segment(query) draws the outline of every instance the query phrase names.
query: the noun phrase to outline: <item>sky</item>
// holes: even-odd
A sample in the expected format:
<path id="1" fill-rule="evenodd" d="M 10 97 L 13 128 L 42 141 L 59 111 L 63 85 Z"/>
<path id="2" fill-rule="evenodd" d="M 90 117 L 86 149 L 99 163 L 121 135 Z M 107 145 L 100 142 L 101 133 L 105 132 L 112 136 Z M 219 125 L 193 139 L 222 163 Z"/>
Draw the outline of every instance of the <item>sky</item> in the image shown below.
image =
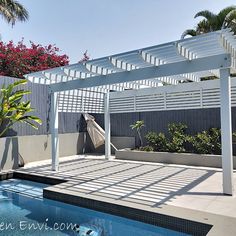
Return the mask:
<path id="1" fill-rule="evenodd" d="M 194 19 L 194 15 L 199 11 L 204 10 L 210 10 L 216 13 L 227 6 L 236 5 L 236 1 L 230 0 L 17 0 L 28 10 L 30 17 L 28 21 L 23 23 L 19 22 L 13 27 L 0 18 L 0 33 L 3 41 L 7 43 L 10 39 L 18 43 L 23 37 L 26 44 L 30 41 L 44 45 L 53 44 L 60 48 L 62 54 L 68 54 L 71 63 L 77 62 L 82 58 L 82 54 L 87 50 L 91 59 L 107 56 L 117 53 L 159 44 L 179 39 L 184 30 L 194 27 L 201 18 Z"/>

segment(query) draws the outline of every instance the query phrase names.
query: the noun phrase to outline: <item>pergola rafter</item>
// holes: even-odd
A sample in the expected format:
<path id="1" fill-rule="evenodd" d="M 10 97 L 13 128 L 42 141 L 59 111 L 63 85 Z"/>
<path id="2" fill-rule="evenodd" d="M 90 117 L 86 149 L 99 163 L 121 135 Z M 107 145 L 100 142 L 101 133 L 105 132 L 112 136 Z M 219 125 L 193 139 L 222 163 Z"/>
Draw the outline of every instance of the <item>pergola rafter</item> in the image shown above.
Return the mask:
<path id="1" fill-rule="evenodd" d="M 88 61 L 25 75 L 32 82 L 49 85 L 49 90 L 51 94 L 51 103 L 52 107 L 51 118 L 52 150 L 52 166 L 53 170 L 58 170 L 59 166 L 58 156 L 59 154 L 58 123 L 58 112 L 84 112 L 105 113 L 105 154 L 106 158 L 110 159 L 110 112 L 118 113 L 130 106 L 129 112 L 134 112 L 138 109 L 147 111 L 179 109 L 188 109 L 192 107 L 195 109 L 207 107 L 216 106 L 220 103 L 221 109 L 222 151 L 223 181 L 223 193 L 233 195 L 232 136 L 231 111 L 231 86 L 230 73 L 235 72 L 236 56 L 236 40 L 234 35 L 228 30 L 223 30 L 190 38 L 113 55 Z M 216 76 L 220 78 L 220 84 L 219 88 L 215 87 L 209 89 L 214 95 L 214 103 L 206 94 L 208 90 L 200 88 L 199 90 L 190 89 L 189 92 L 178 90 L 179 82 L 200 82 L 201 77 Z M 160 82 L 165 83 L 172 84 L 174 93 L 168 93 L 168 89 L 161 89 Z M 116 100 L 114 100 L 112 94 L 118 93 Z M 133 93 L 137 90 L 142 91 L 143 87 L 145 92 Z M 197 83 L 190 83 L 187 87 L 193 86 Z M 220 94 L 220 99 L 217 98 L 217 93 Z M 133 98 L 129 94 L 136 94 Z M 149 94 L 152 98 L 146 99 Z M 188 99 L 185 103 L 184 96 Z M 149 102 L 147 107 L 144 102 Z M 120 105 L 123 100 L 124 106 Z"/>

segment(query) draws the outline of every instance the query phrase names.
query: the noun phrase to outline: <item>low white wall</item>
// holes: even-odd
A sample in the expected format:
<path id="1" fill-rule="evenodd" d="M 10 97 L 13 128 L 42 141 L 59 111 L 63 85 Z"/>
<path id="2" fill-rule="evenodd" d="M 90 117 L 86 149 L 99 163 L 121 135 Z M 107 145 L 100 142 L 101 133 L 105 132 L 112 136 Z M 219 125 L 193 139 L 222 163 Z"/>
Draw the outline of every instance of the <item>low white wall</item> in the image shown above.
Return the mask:
<path id="1" fill-rule="evenodd" d="M 155 152 L 151 152 L 124 150 L 118 150 L 115 155 L 117 160 L 118 159 L 127 160 L 138 161 L 155 162 L 159 163 L 176 164 L 184 165 L 197 166 L 210 167 L 221 168 L 222 166 L 222 159 L 220 155 L 209 155 L 205 154 L 201 155 L 199 154 L 185 153 L 177 153 Z M 234 165 L 234 169 L 236 169 L 236 158 L 234 155 L 233 159 Z"/>
<path id="2" fill-rule="evenodd" d="M 0 138 L 0 171 L 5 170 L 14 169 L 18 167 L 18 152 L 22 156 L 25 163 L 49 159 L 51 158 L 51 135 L 36 135 L 34 136 L 24 136 L 14 137 Z M 84 146 L 84 133 L 70 133 L 66 134 L 59 134 L 59 141 L 60 142 L 59 149 L 59 156 L 66 156 L 75 155 L 81 153 Z"/>
<path id="3" fill-rule="evenodd" d="M 18 141 L 17 137 L 12 137 L 14 138 L 0 138 L 0 171 L 3 170 L 5 170 L 14 169 L 18 167 Z"/>
<path id="4" fill-rule="evenodd" d="M 18 159 L 19 161 L 18 153 L 21 155 L 25 163 L 50 159 L 51 157 L 51 135 L 36 135 L 34 136 L 22 136 L 14 137 L 0 138 L 0 171 L 5 170 L 16 169 L 18 166 Z M 98 152 L 104 153 L 104 148 L 102 145 L 99 149 L 94 149 L 93 145 L 88 137 L 88 134 L 83 132 L 79 133 L 75 133 L 59 134 L 59 156 L 69 156 L 83 153 L 83 150 L 93 152 Z M 134 137 L 112 137 L 111 139 L 114 145 L 118 148 L 133 148 L 135 144 L 135 140 Z M 85 150 L 85 141 L 87 147 L 90 146 L 89 150 Z M 87 140 L 85 137 L 87 134 Z"/>

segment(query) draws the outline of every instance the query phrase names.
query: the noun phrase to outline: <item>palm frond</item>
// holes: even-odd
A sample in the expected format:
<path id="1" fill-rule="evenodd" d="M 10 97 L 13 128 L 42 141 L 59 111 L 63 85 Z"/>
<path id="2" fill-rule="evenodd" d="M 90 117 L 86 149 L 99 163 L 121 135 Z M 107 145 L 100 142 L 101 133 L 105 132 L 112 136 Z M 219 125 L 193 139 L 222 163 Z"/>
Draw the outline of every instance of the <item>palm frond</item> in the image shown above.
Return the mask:
<path id="1" fill-rule="evenodd" d="M 197 35 L 210 32 L 213 31 L 214 26 L 213 25 L 215 24 L 213 24 L 208 21 L 204 19 L 198 23 L 196 29 Z"/>
<path id="2" fill-rule="evenodd" d="M 236 6 L 231 6 L 227 7 L 221 10 L 218 14 L 219 17 L 221 17 L 225 18 L 231 11 L 236 10 Z"/>
<path id="3" fill-rule="evenodd" d="M 228 14 L 230 14 L 231 11 L 236 10 L 236 7 L 234 6 L 229 6 L 231 7 L 227 7 L 221 10 L 218 15 L 217 19 L 218 21 L 219 26 L 220 24 L 220 30 L 226 22 L 225 21 Z"/>
<path id="4" fill-rule="evenodd" d="M 195 18 L 200 17 L 204 17 L 206 20 L 211 21 L 216 17 L 216 15 L 210 11 L 208 10 L 204 10 L 199 12 L 193 17 Z"/>
<path id="5" fill-rule="evenodd" d="M 9 11 L 9 9 L 2 5 L 1 6 L 1 1 L 0 3 L 0 15 L 2 15 L 2 17 L 8 22 L 6 23 L 10 23 L 12 20 L 13 19 L 15 18 L 12 12 Z"/>
<path id="6" fill-rule="evenodd" d="M 222 29 L 229 28 L 231 28 L 235 34 L 236 32 L 236 9 L 231 11 L 226 15 L 226 16 L 224 21 L 222 25 Z"/>
<path id="7" fill-rule="evenodd" d="M 188 29 L 184 31 L 181 36 L 181 39 L 183 39 L 187 36 L 196 36 L 197 34 L 196 30 L 192 29 Z"/>
<path id="8" fill-rule="evenodd" d="M 29 17 L 28 11 L 24 8 L 24 6 L 17 1 L 15 0 L 0 0 L 0 13 L 7 22 L 12 24 L 13 26 L 17 20 L 22 22 L 27 20 Z"/>

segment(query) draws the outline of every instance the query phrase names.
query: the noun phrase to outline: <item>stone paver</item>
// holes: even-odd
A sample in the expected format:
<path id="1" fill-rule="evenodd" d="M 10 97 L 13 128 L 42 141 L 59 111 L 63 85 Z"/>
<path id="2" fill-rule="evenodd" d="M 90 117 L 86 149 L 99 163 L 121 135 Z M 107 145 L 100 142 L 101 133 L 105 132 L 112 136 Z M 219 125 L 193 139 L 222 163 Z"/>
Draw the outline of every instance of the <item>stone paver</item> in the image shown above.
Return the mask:
<path id="1" fill-rule="evenodd" d="M 92 156 L 85 157 L 83 156 L 75 156 L 62 159 L 59 172 L 51 171 L 51 165 L 47 162 L 39 162 L 20 170 L 28 173 L 63 179 L 69 181 L 56 187 L 78 193 L 82 193 L 90 196 L 99 196 L 126 202 L 134 203 L 152 207 L 160 207 L 163 205 L 168 205 L 203 211 L 207 212 L 236 218 L 236 197 L 222 195 L 222 173 L 220 169 L 204 168 L 162 164 L 124 161 L 118 160 L 107 161 L 100 157 Z M 236 172 L 235 174 L 235 184 L 236 182 Z"/>

